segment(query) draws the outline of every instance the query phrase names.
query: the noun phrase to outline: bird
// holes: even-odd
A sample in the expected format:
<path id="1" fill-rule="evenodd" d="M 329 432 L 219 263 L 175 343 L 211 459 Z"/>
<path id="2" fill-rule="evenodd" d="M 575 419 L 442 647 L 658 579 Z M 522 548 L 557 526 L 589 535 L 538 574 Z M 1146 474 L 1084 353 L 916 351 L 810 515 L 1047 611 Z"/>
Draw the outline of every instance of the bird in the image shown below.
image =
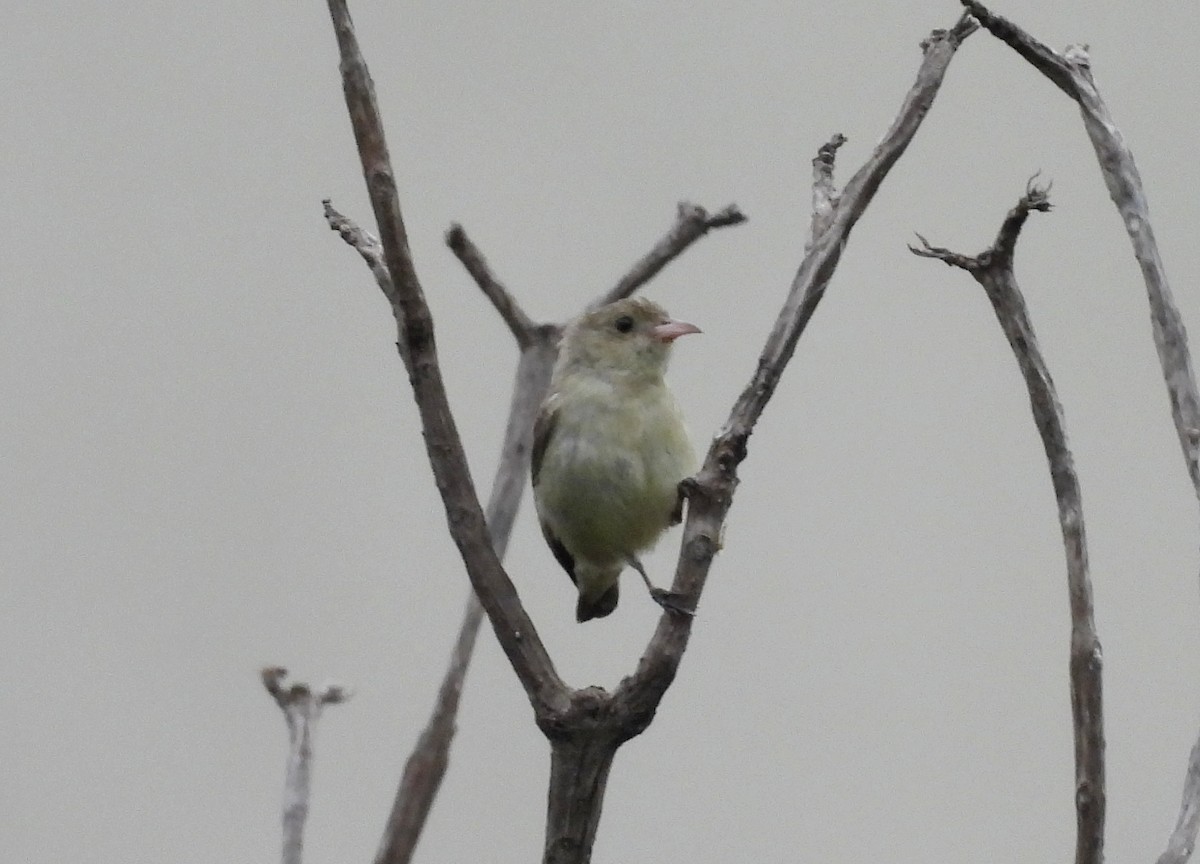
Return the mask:
<path id="1" fill-rule="evenodd" d="M 637 555 L 651 548 L 669 526 L 681 522 L 684 495 L 680 484 L 696 470 L 696 458 L 678 406 L 664 379 L 672 344 L 680 336 L 702 332 L 695 325 L 671 318 L 662 306 L 645 298 L 624 298 L 584 313 L 564 329 L 548 393 L 535 419 L 531 460 L 532 487 L 540 528 L 553 555 L 577 587 L 576 620 L 582 622 L 609 615 L 619 603 L 619 575 L 627 565 L 636 569 L 657 603 L 669 610 L 691 615 L 676 593 L 653 587 Z"/>

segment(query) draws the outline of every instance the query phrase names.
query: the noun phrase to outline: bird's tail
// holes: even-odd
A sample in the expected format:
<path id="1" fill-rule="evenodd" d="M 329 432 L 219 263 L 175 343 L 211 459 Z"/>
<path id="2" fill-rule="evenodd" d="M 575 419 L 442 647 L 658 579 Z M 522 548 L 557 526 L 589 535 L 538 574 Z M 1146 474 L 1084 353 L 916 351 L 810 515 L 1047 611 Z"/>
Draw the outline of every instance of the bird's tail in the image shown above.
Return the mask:
<path id="1" fill-rule="evenodd" d="M 596 618 L 604 617 L 612 613 L 618 604 L 619 596 L 619 583 L 615 581 L 610 587 L 597 597 L 591 597 L 581 591 L 578 598 L 576 610 L 577 622 L 583 622 Z"/>

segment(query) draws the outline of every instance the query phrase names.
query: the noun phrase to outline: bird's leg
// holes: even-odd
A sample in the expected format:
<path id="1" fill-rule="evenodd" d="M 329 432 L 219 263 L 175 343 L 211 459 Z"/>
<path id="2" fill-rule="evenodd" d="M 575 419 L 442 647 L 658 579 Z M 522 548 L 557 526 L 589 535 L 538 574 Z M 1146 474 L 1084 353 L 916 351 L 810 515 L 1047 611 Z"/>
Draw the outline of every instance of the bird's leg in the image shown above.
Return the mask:
<path id="1" fill-rule="evenodd" d="M 627 559 L 630 566 L 638 572 L 647 588 L 652 599 L 665 610 L 689 617 L 693 617 L 696 613 L 685 605 L 686 598 L 681 594 L 654 586 L 646 573 L 642 564 L 636 557 L 631 555 Z"/>

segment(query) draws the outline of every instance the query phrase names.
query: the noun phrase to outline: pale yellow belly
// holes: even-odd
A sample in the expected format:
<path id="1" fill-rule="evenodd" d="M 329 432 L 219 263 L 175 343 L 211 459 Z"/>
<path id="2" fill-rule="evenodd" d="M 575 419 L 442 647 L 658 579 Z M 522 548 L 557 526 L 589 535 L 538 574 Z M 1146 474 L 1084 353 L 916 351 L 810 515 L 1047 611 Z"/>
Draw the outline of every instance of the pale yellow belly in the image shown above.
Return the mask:
<path id="1" fill-rule="evenodd" d="M 543 459 L 537 502 L 539 513 L 572 555 L 596 566 L 623 565 L 626 559 L 652 546 L 666 527 L 677 504 L 678 485 L 694 468 L 694 456 L 681 424 L 674 413 L 664 416 L 605 417 L 605 423 L 622 422 L 621 439 L 627 446 L 619 448 L 605 445 L 606 438 L 594 434 L 598 426 L 583 415 L 572 425 L 556 430 L 556 446 L 547 449 Z"/>

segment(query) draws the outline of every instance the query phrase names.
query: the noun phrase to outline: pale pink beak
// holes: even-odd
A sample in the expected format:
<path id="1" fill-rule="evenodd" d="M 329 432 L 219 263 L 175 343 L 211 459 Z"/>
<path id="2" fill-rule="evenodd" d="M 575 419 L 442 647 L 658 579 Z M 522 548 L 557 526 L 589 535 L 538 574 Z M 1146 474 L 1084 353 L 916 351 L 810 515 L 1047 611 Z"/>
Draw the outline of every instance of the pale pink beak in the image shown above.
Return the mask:
<path id="1" fill-rule="evenodd" d="M 681 336 L 702 332 L 698 327 L 690 323 L 670 319 L 652 328 L 651 332 L 656 339 L 665 343 L 670 343 Z"/>

